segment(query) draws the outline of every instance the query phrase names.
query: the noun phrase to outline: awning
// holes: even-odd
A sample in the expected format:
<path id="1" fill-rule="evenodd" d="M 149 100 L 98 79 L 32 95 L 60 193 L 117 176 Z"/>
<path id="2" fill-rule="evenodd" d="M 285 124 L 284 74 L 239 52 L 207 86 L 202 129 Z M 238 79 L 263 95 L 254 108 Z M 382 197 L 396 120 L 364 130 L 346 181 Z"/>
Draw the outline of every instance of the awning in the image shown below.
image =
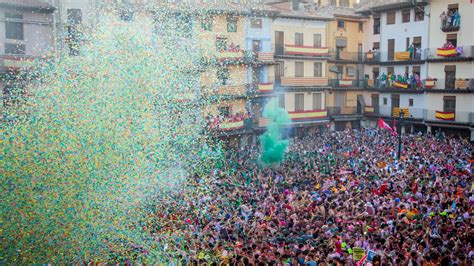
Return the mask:
<path id="1" fill-rule="evenodd" d="M 336 46 L 339 47 L 346 47 L 347 45 L 347 40 L 345 39 L 340 38 L 336 38 Z"/>

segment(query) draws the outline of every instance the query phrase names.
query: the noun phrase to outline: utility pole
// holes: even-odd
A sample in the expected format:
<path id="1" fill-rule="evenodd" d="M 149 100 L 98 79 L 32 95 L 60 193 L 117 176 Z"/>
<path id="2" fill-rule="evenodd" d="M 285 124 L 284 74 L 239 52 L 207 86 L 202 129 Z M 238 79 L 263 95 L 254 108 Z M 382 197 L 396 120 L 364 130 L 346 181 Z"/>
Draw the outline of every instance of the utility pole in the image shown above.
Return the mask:
<path id="1" fill-rule="evenodd" d="M 398 158 L 400 161 L 401 155 L 401 145 L 402 145 L 401 143 L 402 139 L 401 137 L 402 133 L 402 129 L 403 123 L 402 125 L 403 111 L 402 113 L 400 109 L 399 118 L 399 128 L 400 128 L 398 136 Z"/>

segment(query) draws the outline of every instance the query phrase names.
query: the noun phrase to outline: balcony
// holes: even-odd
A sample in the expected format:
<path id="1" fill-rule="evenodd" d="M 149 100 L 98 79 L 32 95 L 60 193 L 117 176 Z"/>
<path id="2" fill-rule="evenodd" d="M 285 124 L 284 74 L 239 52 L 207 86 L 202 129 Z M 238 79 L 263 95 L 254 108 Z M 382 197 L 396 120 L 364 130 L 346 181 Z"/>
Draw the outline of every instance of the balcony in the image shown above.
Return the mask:
<path id="1" fill-rule="evenodd" d="M 244 127 L 244 119 L 236 121 L 226 121 L 219 123 L 219 130 L 224 131 L 236 130 L 245 128 Z"/>
<path id="2" fill-rule="evenodd" d="M 230 98 L 237 97 L 245 97 L 247 92 L 247 84 L 235 85 L 230 85 L 214 84 L 212 88 L 213 89 L 204 90 L 203 94 L 204 94 L 205 97 L 221 97 L 226 98 L 226 97 Z"/>
<path id="3" fill-rule="evenodd" d="M 357 62 L 362 61 L 364 57 L 362 53 L 354 52 L 348 52 L 345 51 L 341 52 L 331 52 L 330 55 L 331 60 L 338 61 L 344 61 Z"/>
<path id="4" fill-rule="evenodd" d="M 325 118 L 327 118 L 327 110 L 312 110 L 310 111 L 296 111 L 288 112 L 290 117 L 293 122 L 316 122 Z"/>
<path id="5" fill-rule="evenodd" d="M 431 110 L 425 109 L 424 112 L 424 119 L 428 121 L 434 122 L 457 123 L 468 124 L 472 124 L 473 113 L 471 112 L 463 111 L 447 112 L 440 110 Z"/>
<path id="6" fill-rule="evenodd" d="M 441 90 L 452 90 L 467 91 L 474 90 L 474 79 L 426 79 L 424 82 L 424 86 L 426 89 Z"/>
<path id="7" fill-rule="evenodd" d="M 309 87 L 324 86 L 328 86 L 328 79 L 324 77 L 280 77 L 280 82 L 281 86 L 292 87 Z"/>
<path id="8" fill-rule="evenodd" d="M 365 54 L 365 61 L 370 62 L 376 62 L 380 61 L 381 55 L 381 53 L 379 52 L 368 52 L 366 53 Z"/>
<path id="9" fill-rule="evenodd" d="M 438 48 L 434 48 L 426 49 L 426 57 L 429 62 L 437 62 L 460 61 L 472 61 L 474 58 L 474 46 L 460 46 L 456 47 L 450 47 L 446 48 L 444 47 Z"/>
<path id="10" fill-rule="evenodd" d="M 374 107 L 375 106 L 365 106 L 363 112 L 365 116 L 378 116 L 379 114 L 378 106 Z"/>
<path id="11" fill-rule="evenodd" d="M 338 88 L 366 88 L 367 86 L 367 82 L 366 80 L 352 79 L 331 79 L 329 80 L 329 84 L 331 87 Z"/>
<path id="12" fill-rule="evenodd" d="M 257 52 L 257 60 L 263 62 L 273 62 L 274 60 L 274 54 L 271 52 Z"/>
<path id="13" fill-rule="evenodd" d="M 368 64 L 400 65 L 407 64 L 419 64 L 423 63 L 426 58 L 426 54 L 422 51 L 415 52 L 411 55 L 409 51 L 400 51 L 392 53 L 386 52 L 371 52 L 365 54 L 365 63 Z"/>
<path id="14" fill-rule="evenodd" d="M 356 115 L 360 114 L 357 109 L 357 107 L 327 107 L 328 115 L 331 116 L 347 116 Z"/>
<path id="15" fill-rule="evenodd" d="M 273 92 L 274 88 L 274 84 L 273 82 L 269 82 L 267 83 L 258 83 L 257 86 L 257 92 L 262 94 L 265 93 L 269 93 Z"/>
<path id="16" fill-rule="evenodd" d="M 0 55 L 0 65 L 1 69 L 0 71 L 3 73 L 10 71 L 15 71 L 33 66 L 34 62 L 34 60 L 38 58 L 38 57 L 31 56 L 27 55 L 12 55 L 2 54 L 4 55 Z"/>
<path id="17" fill-rule="evenodd" d="M 240 50 L 224 50 L 220 51 L 217 51 L 216 56 L 216 58 L 220 61 L 231 61 L 242 60 L 244 56 L 244 51 Z"/>
<path id="18" fill-rule="evenodd" d="M 328 57 L 329 55 L 329 48 L 325 47 L 301 46 L 303 45 L 275 45 L 275 55 L 281 56 L 285 55 L 290 56 L 297 56 L 318 57 Z"/>
<path id="19" fill-rule="evenodd" d="M 460 23 L 455 24 L 453 19 L 448 24 L 447 18 L 447 16 L 444 20 L 442 19 L 441 18 L 441 23 L 440 27 L 441 31 L 446 32 L 454 32 L 459 30 L 460 28 Z"/>

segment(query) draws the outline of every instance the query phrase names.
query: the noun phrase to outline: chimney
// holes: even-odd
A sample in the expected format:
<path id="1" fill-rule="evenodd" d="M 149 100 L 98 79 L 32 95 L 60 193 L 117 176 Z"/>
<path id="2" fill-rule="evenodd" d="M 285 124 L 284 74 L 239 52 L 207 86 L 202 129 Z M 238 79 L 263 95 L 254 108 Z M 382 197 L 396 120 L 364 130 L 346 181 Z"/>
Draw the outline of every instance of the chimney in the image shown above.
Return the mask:
<path id="1" fill-rule="evenodd" d="M 292 9 L 294 10 L 298 10 L 299 8 L 299 0 L 292 0 Z"/>

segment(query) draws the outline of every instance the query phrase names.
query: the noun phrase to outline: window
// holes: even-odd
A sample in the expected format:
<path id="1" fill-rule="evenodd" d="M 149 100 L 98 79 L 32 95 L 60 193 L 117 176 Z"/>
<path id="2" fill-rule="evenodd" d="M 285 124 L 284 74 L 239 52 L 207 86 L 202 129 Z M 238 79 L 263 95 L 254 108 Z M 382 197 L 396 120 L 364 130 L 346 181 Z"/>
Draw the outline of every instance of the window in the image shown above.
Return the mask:
<path id="1" fill-rule="evenodd" d="M 373 45 L 373 50 L 380 50 L 380 43 L 378 42 L 374 42 Z"/>
<path id="2" fill-rule="evenodd" d="M 252 51 L 255 52 L 260 52 L 261 50 L 262 44 L 261 40 L 252 40 Z"/>
<path id="3" fill-rule="evenodd" d="M 406 39 L 406 51 L 408 51 L 410 46 L 410 39 L 408 36 Z"/>
<path id="4" fill-rule="evenodd" d="M 359 32 L 363 32 L 363 22 L 359 22 L 358 25 Z"/>
<path id="5" fill-rule="evenodd" d="M 384 97 L 383 100 L 383 105 L 387 105 L 387 101 L 388 102 L 386 97 Z"/>
<path id="6" fill-rule="evenodd" d="M 227 48 L 227 38 L 223 37 L 216 37 L 216 47 L 217 51 L 220 51 L 221 52 L 226 50 Z"/>
<path id="7" fill-rule="evenodd" d="M 5 54 L 11 54 L 15 55 L 20 54 L 25 54 L 26 50 L 26 49 L 25 45 L 20 44 L 16 44 L 6 43 L 5 46 Z"/>
<path id="8" fill-rule="evenodd" d="M 251 28 L 262 28 L 262 19 L 260 18 L 252 18 L 251 21 Z"/>
<path id="9" fill-rule="evenodd" d="M 313 93 L 313 110 L 321 110 L 322 108 L 322 94 L 320 93 Z"/>
<path id="10" fill-rule="evenodd" d="M 304 77 L 304 62 L 295 62 L 295 77 Z"/>
<path id="11" fill-rule="evenodd" d="M 408 78 L 409 76 L 409 68 L 407 65 L 405 68 L 405 74 Z"/>
<path id="12" fill-rule="evenodd" d="M 448 89 L 453 89 L 455 88 L 456 72 L 456 65 L 445 65 L 445 88 Z"/>
<path id="13" fill-rule="evenodd" d="M 233 17 L 229 17 L 227 20 L 227 32 L 237 32 L 237 19 Z"/>
<path id="14" fill-rule="evenodd" d="M 304 111 L 304 94 L 302 93 L 299 93 L 295 94 L 295 111 Z"/>
<path id="15" fill-rule="evenodd" d="M 218 108 L 219 116 L 225 117 L 229 117 L 230 115 L 230 107 L 226 106 L 227 107 L 220 107 Z"/>
<path id="16" fill-rule="evenodd" d="M 278 99 L 279 107 L 284 109 L 286 108 L 285 105 L 285 94 L 280 94 L 279 96 L 278 94 Z"/>
<path id="17" fill-rule="evenodd" d="M 394 11 L 390 12 L 388 12 L 387 15 L 387 23 L 385 24 L 390 25 L 397 23 L 396 22 L 396 12 Z"/>
<path id="18" fill-rule="evenodd" d="M 374 17 L 374 25 L 373 27 L 374 35 L 380 34 L 380 17 Z"/>
<path id="19" fill-rule="evenodd" d="M 456 108 L 456 97 L 454 96 L 444 96 L 443 101 L 443 111 L 446 112 L 455 112 Z"/>
<path id="20" fill-rule="evenodd" d="M 213 23 L 213 17 L 211 16 L 205 16 L 201 18 L 201 28 L 206 31 L 212 31 Z"/>
<path id="21" fill-rule="evenodd" d="M 275 72 L 277 77 L 284 77 L 285 72 L 284 61 L 277 61 L 276 63 L 276 67 Z"/>
<path id="22" fill-rule="evenodd" d="M 338 29 L 344 29 L 345 27 L 345 21 L 341 20 L 339 20 L 338 19 L 337 24 Z"/>
<path id="23" fill-rule="evenodd" d="M 349 7 L 349 0 L 339 0 L 339 6 L 342 7 Z"/>
<path id="24" fill-rule="evenodd" d="M 414 106 L 414 99 L 410 98 L 409 101 L 409 106 L 412 107 Z"/>
<path id="25" fill-rule="evenodd" d="M 402 13 L 402 23 L 406 23 L 410 22 L 410 18 L 411 10 L 407 9 L 409 10 L 403 10 Z"/>
<path id="26" fill-rule="evenodd" d="M 413 66 L 412 71 L 412 73 L 417 74 L 419 77 L 420 75 L 420 71 L 421 73 L 420 68 L 420 66 Z"/>
<path id="27" fill-rule="evenodd" d="M 387 75 L 390 74 L 394 74 L 394 67 L 387 67 Z"/>
<path id="28" fill-rule="evenodd" d="M 316 47 L 321 47 L 322 45 L 322 38 L 321 34 L 314 34 L 313 37 L 313 46 Z"/>
<path id="29" fill-rule="evenodd" d="M 394 60 L 395 43 L 395 39 L 388 39 L 388 45 L 387 43 L 388 49 L 388 58 L 386 59 L 390 60 Z"/>
<path id="30" fill-rule="evenodd" d="M 322 77 L 322 63 L 320 62 L 315 62 L 314 65 L 314 77 Z"/>
<path id="31" fill-rule="evenodd" d="M 452 44 L 453 44 L 453 46 L 457 47 L 457 34 L 455 33 L 453 34 L 447 34 L 446 40 Z"/>
<path id="32" fill-rule="evenodd" d="M 295 33 L 295 45 L 299 46 L 303 46 L 304 44 L 304 37 L 303 33 Z"/>
<path id="33" fill-rule="evenodd" d="M 424 19 L 424 11 L 423 9 L 419 10 L 421 9 L 415 9 L 415 16 L 414 21 L 423 21 Z"/>
<path id="34" fill-rule="evenodd" d="M 67 9 L 67 19 L 69 24 L 74 25 L 81 24 L 82 22 L 82 10 L 80 9 Z"/>
<path id="35" fill-rule="evenodd" d="M 217 71 L 217 77 L 219 81 L 219 85 L 228 85 L 229 81 L 230 74 L 229 73 L 229 69 L 227 68 L 219 68 Z"/>
<path id="36" fill-rule="evenodd" d="M 8 39 L 24 40 L 24 31 L 23 24 L 22 19 L 23 21 L 23 16 L 22 14 L 10 13 L 5 13 L 5 37 Z"/>

